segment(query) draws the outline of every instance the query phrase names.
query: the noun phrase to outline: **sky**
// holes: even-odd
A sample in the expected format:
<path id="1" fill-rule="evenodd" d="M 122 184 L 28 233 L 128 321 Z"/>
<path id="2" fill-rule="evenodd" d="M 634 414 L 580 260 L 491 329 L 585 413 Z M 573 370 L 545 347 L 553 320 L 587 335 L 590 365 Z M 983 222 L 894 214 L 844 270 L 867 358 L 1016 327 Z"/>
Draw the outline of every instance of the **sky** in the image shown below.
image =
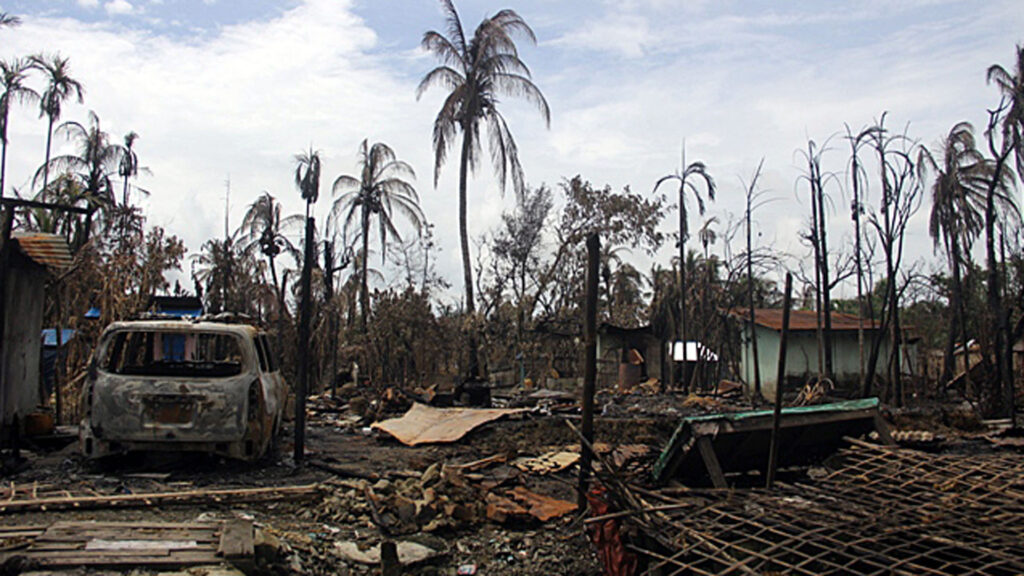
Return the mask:
<path id="1" fill-rule="evenodd" d="M 1018 0 L 791 1 L 701 0 L 457 0 L 456 5 L 467 30 L 504 7 L 516 10 L 534 29 L 538 44 L 521 43 L 520 54 L 551 107 L 550 129 L 532 107 L 515 100 L 502 101 L 530 186 L 555 186 L 577 174 L 596 185 L 650 194 L 658 178 L 678 170 L 684 140 L 687 161 L 702 160 L 718 183 L 718 195 L 705 217 L 718 216 L 721 226 L 743 214 L 743 185 L 764 157 L 761 186 L 774 201 L 756 213 L 758 243 L 792 255 L 795 268 L 809 252 L 798 240 L 808 207 L 799 154 L 809 139 L 830 144 L 822 163 L 842 179 L 846 162 L 844 124 L 859 130 L 887 111 L 887 123 L 931 147 L 956 123 L 967 119 L 980 130 L 1000 96 L 984 79 L 988 65 L 1013 66 L 1016 45 L 1024 41 L 1024 13 Z M 0 31 L 0 58 L 55 52 L 70 58 L 72 75 L 85 85 L 85 103 L 65 105 L 63 119 L 85 122 L 91 109 L 114 139 L 135 130 L 140 163 L 150 169 L 137 182 L 152 194 L 142 202 L 150 222 L 184 239 L 191 255 L 209 238 L 224 234 L 227 189 L 229 226 L 236 227 L 249 204 L 264 190 L 274 194 L 291 214 L 304 208 L 294 184 L 295 155 L 310 148 L 321 151 L 324 175 L 316 215 L 322 220 L 330 206 L 332 181 L 339 175 L 356 173 L 360 141 L 383 141 L 414 168 L 423 211 L 435 227 L 439 272 L 454 285 L 448 296 L 454 304 L 462 288 L 457 216 L 458 163 L 454 152 L 434 187 L 431 126 L 445 93 L 434 88 L 417 101 L 416 86 L 437 61 L 418 47 L 425 30 L 444 30 L 443 15 L 436 0 L 3 0 L 0 9 L 22 18 L 22 26 Z M 7 182 L 25 192 L 45 153 L 46 122 L 24 106 L 11 114 Z M 487 163 L 470 182 L 470 234 L 475 238 L 498 225 L 501 213 L 515 202 L 512 194 L 502 195 Z M 924 202 L 906 234 L 907 258 L 926 268 L 936 266 L 927 229 L 928 201 Z M 830 212 L 832 246 L 850 243 L 849 201 L 836 186 Z M 667 266 L 673 249 L 669 243 L 653 260 Z M 56 138 L 55 153 L 71 152 L 71 144 Z M 702 218 L 691 213 L 691 230 L 699 228 Z M 665 226 L 668 233 L 678 216 L 670 213 Z"/>

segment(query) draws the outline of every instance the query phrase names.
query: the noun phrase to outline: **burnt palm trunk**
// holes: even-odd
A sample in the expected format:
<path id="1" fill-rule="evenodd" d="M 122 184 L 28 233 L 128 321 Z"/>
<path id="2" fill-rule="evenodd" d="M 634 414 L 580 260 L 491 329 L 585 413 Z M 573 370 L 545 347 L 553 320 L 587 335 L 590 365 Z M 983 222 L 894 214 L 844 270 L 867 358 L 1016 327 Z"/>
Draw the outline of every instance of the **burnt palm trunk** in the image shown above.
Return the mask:
<path id="1" fill-rule="evenodd" d="M 685 187 L 680 185 L 680 239 L 679 243 L 680 253 L 680 316 L 681 320 L 679 333 L 682 344 L 682 381 L 685 392 L 689 392 L 690 387 L 689 368 L 687 353 L 688 344 L 687 325 L 687 278 L 685 245 L 686 235 L 685 231 L 686 227 Z"/>
<path id="2" fill-rule="evenodd" d="M 817 205 L 819 201 L 813 183 L 813 171 L 812 174 L 811 214 L 812 218 L 811 238 L 813 247 L 815 271 L 815 279 L 814 283 L 815 295 L 817 353 L 817 361 L 818 369 L 817 376 L 819 380 L 823 377 L 825 368 L 824 363 L 824 338 L 822 326 L 822 276 L 820 235 Z"/>
<path id="3" fill-rule="evenodd" d="M 750 332 L 755 396 L 761 396 L 761 382 L 757 343 L 754 286 L 752 267 L 752 262 L 753 258 L 752 251 L 751 214 L 751 207 L 748 200 L 746 219 L 747 266 L 748 292 L 748 300 L 750 323 Z"/>
<path id="4" fill-rule="evenodd" d="M 986 198 L 985 221 L 987 273 L 987 301 L 989 312 L 989 333 L 995 335 L 994 353 L 996 368 L 992 384 L 993 395 L 1000 398 L 1007 416 L 1013 417 L 1013 402 L 1012 379 L 1008 378 L 1009 374 L 1004 365 L 1005 359 L 1006 336 L 1003 329 L 1004 313 L 1000 285 L 1000 278 L 995 248 L 995 196 L 1000 174 L 1005 160 L 1005 156 L 997 159 L 996 171 L 988 188 Z M 1007 387 L 1007 379 L 1012 383 Z"/>
<path id="5" fill-rule="evenodd" d="M 362 217 L 362 232 L 363 236 L 362 241 L 362 255 L 360 279 L 360 306 L 361 310 L 360 323 L 361 330 L 366 331 L 368 326 L 368 313 L 369 305 L 368 282 L 368 263 L 369 213 L 364 205 Z"/>
<path id="6" fill-rule="evenodd" d="M 3 198 L 5 193 L 5 178 L 6 168 L 7 146 L 7 136 L 6 121 L 4 122 L 4 133 L 0 137 L 0 198 Z"/>
<path id="7" fill-rule="evenodd" d="M 51 153 L 51 148 L 53 128 L 54 118 L 51 114 L 48 117 L 48 129 L 46 145 L 45 161 L 43 167 L 44 173 L 44 177 L 42 190 L 45 191 L 48 185 L 49 165 Z"/>
<path id="8" fill-rule="evenodd" d="M 818 234 L 820 245 L 821 291 L 822 298 L 824 330 L 823 337 L 825 376 L 831 379 L 833 372 L 832 321 L 831 314 L 830 283 L 827 242 L 826 221 L 824 206 L 824 195 L 819 168 L 816 168 L 815 185 L 817 189 L 818 227 Z"/>
<path id="9" fill-rule="evenodd" d="M 468 337 L 469 356 L 468 375 L 469 379 L 476 379 L 480 377 L 480 370 L 477 346 L 477 332 L 475 320 L 475 306 L 467 222 L 467 185 L 469 156 L 471 149 L 471 126 L 464 122 L 462 127 L 463 135 L 459 180 L 459 231 L 463 265 L 464 285 L 466 300 L 466 311 L 470 321 L 470 325 Z"/>
<path id="10" fill-rule="evenodd" d="M 855 241 L 855 252 L 854 256 L 857 280 L 858 342 L 859 364 L 859 380 L 862 396 L 866 397 L 870 395 L 869 385 L 865 376 L 865 358 L 864 321 L 865 311 L 863 291 L 863 275 L 860 220 L 861 211 L 859 181 L 859 164 L 857 153 L 856 144 L 853 144 L 852 167 L 852 178 L 853 196 L 852 215 L 854 223 Z"/>

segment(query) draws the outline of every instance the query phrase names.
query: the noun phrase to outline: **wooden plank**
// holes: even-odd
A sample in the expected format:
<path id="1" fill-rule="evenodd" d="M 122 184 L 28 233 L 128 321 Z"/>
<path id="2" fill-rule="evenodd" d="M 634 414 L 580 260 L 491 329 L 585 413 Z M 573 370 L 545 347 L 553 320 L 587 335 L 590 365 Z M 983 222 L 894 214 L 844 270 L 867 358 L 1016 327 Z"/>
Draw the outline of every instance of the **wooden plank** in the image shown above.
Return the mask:
<path id="1" fill-rule="evenodd" d="M 155 529 L 171 529 L 208 530 L 215 531 L 220 528 L 220 522 L 192 522 L 184 523 L 141 521 L 124 522 L 104 521 L 71 521 L 61 520 L 49 525 L 38 527 L 42 529 L 56 528 L 63 529 L 90 529 L 98 527 L 119 529 L 124 528 Z"/>
<path id="2" fill-rule="evenodd" d="M 234 519 L 226 522 L 223 527 L 217 552 L 225 558 L 244 558 L 254 556 L 254 528 L 251 520 Z"/>
<path id="3" fill-rule="evenodd" d="M 317 483 L 312 485 L 242 489 L 208 490 L 162 493 L 132 494 L 126 495 L 41 498 L 0 503 L 0 514 L 34 511 L 47 511 L 77 509 L 147 507 L 159 505 L 180 505 L 202 503 L 216 503 L 229 502 L 233 503 L 274 501 L 306 498 L 316 496 L 318 489 Z"/>
<path id="4" fill-rule="evenodd" d="M 217 542 L 219 537 L 216 531 L 204 531 L 200 532 L 177 530 L 172 530 L 157 532 L 140 532 L 129 530 L 118 531 L 106 530 L 95 530 L 97 531 L 71 533 L 61 532 L 46 533 L 38 537 L 36 541 L 45 542 L 82 542 L 92 540 L 192 540 L 206 542 Z"/>
<path id="5" fill-rule="evenodd" d="M 39 536 L 45 532 L 42 530 L 25 530 L 21 531 L 13 531 L 2 533 L 0 533 L 0 540 L 29 537 L 35 537 Z"/>
<path id="6" fill-rule="evenodd" d="M 697 445 L 700 451 L 702 459 L 709 474 L 715 488 L 729 488 L 709 436 L 703 435 L 697 438 Z"/>
<path id="7" fill-rule="evenodd" d="M 44 550 L 36 551 L 30 548 L 21 554 L 31 559 L 36 557 L 48 559 L 55 558 L 105 558 L 109 557 L 126 558 L 136 558 L 167 557 L 171 556 L 172 551 L 168 549 L 151 548 L 143 549 L 99 550 L 92 551 L 88 550 Z M 189 552 L 212 552 L 212 550 L 202 550 L 190 549 Z"/>
<path id="8" fill-rule="evenodd" d="M 94 555 L 62 556 L 58 557 L 46 556 L 37 559 L 41 567 L 105 566 L 109 567 L 124 566 L 138 566 L 167 568 L 222 563 L 222 559 L 217 556 L 214 551 L 202 551 L 180 552 L 169 555 L 132 556 L 105 555 L 101 556 Z"/>
<path id="9" fill-rule="evenodd" d="M 47 525 L 11 525 L 9 526 L 0 526 L 0 537 L 3 537 L 12 532 L 31 532 L 36 531 L 41 532 L 45 531 L 48 527 Z"/>

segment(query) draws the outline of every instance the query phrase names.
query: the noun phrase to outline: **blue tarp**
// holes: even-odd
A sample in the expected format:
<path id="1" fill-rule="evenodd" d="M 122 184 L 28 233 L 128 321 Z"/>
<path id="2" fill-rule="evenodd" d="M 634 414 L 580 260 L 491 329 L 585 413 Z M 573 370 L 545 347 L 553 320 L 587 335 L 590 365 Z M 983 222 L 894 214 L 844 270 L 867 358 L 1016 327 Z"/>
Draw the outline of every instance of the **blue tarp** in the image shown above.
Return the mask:
<path id="1" fill-rule="evenodd" d="M 44 347 L 57 347 L 57 332 L 55 328 L 42 329 L 42 342 Z M 75 335 L 75 330 L 68 328 L 63 328 L 62 333 L 61 343 L 65 344 Z"/>

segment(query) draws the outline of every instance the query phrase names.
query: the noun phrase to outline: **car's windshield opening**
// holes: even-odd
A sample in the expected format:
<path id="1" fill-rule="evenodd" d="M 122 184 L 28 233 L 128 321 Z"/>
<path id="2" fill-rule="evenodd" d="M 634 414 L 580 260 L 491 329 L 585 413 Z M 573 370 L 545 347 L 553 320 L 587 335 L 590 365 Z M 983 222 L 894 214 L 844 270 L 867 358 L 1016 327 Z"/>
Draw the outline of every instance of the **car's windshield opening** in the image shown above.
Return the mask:
<path id="1" fill-rule="evenodd" d="M 221 377 L 241 374 L 243 358 L 240 339 L 235 335 L 223 333 L 195 332 L 170 332 L 154 330 L 128 330 L 114 333 L 106 351 L 106 355 L 101 364 L 103 369 L 112 373 L 124 375 L 159 376 Z"/>

